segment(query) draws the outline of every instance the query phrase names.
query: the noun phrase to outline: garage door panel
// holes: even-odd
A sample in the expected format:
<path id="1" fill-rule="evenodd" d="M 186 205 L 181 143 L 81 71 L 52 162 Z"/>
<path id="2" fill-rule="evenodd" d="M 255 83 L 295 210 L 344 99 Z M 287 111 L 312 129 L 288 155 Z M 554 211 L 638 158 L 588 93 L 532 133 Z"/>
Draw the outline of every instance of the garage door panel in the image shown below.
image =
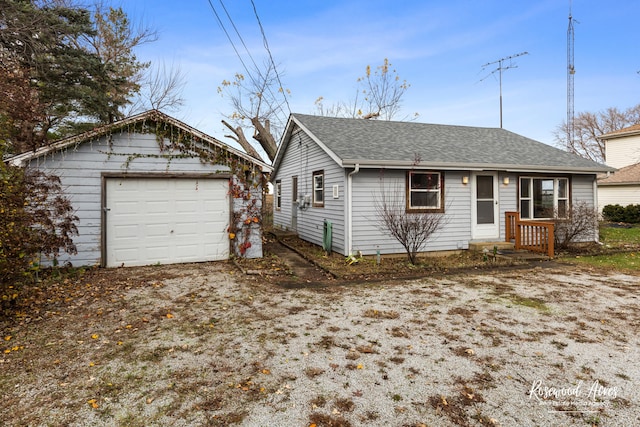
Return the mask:
<path id="1" fill-rule="evenodd" d="M 221 179 L 197 179 L 126 178 L 122 179 L 108 179 L 106 184 L 107 216 L 107 266 L 118 266 L 123 264 L 127 266 L 163 263 L 192 262 L 227 259 L 229 255 L 229 242 L 227 232 L 229 218 L 228 181 Z"/>

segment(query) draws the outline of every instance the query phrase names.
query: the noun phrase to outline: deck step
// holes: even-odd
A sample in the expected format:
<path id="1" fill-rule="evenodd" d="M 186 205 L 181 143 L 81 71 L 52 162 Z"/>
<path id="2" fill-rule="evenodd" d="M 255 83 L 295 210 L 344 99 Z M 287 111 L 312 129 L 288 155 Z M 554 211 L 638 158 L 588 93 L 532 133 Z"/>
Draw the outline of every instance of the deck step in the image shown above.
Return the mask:
<path id="1" fill-rule="evenodd" d="M 492 252 L 495 246 L 498 251 L 505 250 L 514 250 L 515 245 L 511 242 L 499 241 L 491 242 L 493 241 L 484 241 L 482 242 L 469 242 L 469 250 L 481 252 L 486 248 L 488 251 Z"/>

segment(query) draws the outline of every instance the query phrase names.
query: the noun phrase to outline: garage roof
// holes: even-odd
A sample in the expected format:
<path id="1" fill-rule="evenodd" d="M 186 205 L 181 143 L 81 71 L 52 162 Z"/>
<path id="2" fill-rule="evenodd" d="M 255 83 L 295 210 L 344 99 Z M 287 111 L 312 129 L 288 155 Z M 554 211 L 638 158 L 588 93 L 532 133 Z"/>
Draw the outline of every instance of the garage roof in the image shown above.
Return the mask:
<path id="1" fill-rule="evenodd" d="M 14 165 L 23 165 L 32 159 L 51 153 L 59 151 L 78 144 L 104 136 L 131 125 L 146 122 L 156 122 L 165 123 L 176 127 L 187 133 L 191 134 L 194 139 L 210 146 L 217 147 L 225 150 L 234 156 L 245 161 L 253 164 L 263 172 L 268 173 L 272 171 L 272 167 L 264 162 L 253 157 L 222 142 L 217 139 L 202 132 L 168 115 L 157 110 L 150 110 L 107 125 L 102 126 L 86 132 L 51 143 L 36 150 L 19 154 L 5 160 Z"/>

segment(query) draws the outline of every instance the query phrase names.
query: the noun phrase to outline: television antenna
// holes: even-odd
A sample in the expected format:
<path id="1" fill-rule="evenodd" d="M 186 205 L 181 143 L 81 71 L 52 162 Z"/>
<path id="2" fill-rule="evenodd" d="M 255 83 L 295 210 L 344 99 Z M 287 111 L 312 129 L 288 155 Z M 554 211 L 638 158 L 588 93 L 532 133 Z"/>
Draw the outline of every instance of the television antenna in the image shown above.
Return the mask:
<path id="1" fill-rule="evenodd" d="M 502 72 L 512 68 L 518 68 L 517 64 L 512 61 L 514 58 L 529 54 L 525 51 L 517 54 L 511 55 L 483 65 L 481 70 L 484 71 L 490 66 L 497 65 L 489 74 L 479 81 L 483 81 L 492 75 L 499 74 L 500 106 L 500 128 L 504 127 L 503 126 L 502 113 L 503 109 L 502 92 Z M 504 64 L 507 60 L 509 64 Z"/>

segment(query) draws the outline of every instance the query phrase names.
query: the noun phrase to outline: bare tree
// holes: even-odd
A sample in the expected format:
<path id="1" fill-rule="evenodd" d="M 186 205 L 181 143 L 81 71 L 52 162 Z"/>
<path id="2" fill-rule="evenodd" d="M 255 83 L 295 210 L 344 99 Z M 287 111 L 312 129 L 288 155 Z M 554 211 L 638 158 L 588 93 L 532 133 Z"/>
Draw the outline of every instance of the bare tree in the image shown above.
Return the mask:
<path id="1" fill-rule="evenodd" d="M 324 97 L 319 97 L 315 102 L 316 110 L 319 115 L 337 117 L 362 118 L 367 119 L 380 118 L 384 120 L 392 120 L 401 109 L 403 96 L 411 85 L 405 80 L 401 80 L 397 72 L 386 57 L 382 63 L 373 70 L 371 66 L 367 65 L 365 75 L 357 79 L 356 95 L 349 101 L 342 101 L 327 107 L 324 104 Z"/>
<path id="2" fill-rule="evenodd" d="M 140 90 L 137 96 L 134 100 L 129 110 L 128 115 L 152 109 L 167 111 L 175 111 L 184 105 L 185 100 L 182 94 L 186 81 L 186 77 L 181 68 L 172 63 L 169 67 L 163 62 L 158 65 L 152 65 L 145 73 L 140 83 Z"/>
<path id="3" fill-rule="evenodd" d="M 263 159 L 245 136 L 245 131 L 253 129 L 252 138 L 257 141 L 269 160 L 274 161 L 277 150 L 277 141 L 275 135 L 279 135 L 285 126 L 289 111 L 285 111 L 286 97 L 291 93 L 286 89 L 281 87 L 277 69 L 272 62 L 266 61 L 264 70 L 256 69 L 249 76 L 240 73 L 236 73 L 233 80 L 224 80 L 218 88 L 218 94 L 228 97 L 233 108 L 233 112 L 222 122 L 234 135 L 224 135 L 238 142 L 247 153 L 261 160 Z"/>
<path id="4" fill-rule="evenodd" d="M 613 107 L 597 113 L 584 112 L 577 115 L 574 120 L 574 141 L 567 141 L 567 123 L 563 122 L 554 132 L 554 137 L 558 145 L 565 147 L 568 151 L 579 155 L 588 159 L 600 162 L 606 161 L 604 142 L 598 139 L 602 135 L 636 124 L 640 123 L 640 104 L 622 111 Z"/>
<path id="5" fill-rule="evenodd" d="M 417 255 L 423 248 L 432 235 L 446 224 L 446 219 L 443 213 L 429 212 L 407 212 L 404 187 L 397 183 L 392 186 L 386 186 L 382 180 L 380 193 L 374 199 L 379 229 L 396 239 L 405 249 L 410 263 L 415 265 L 417 261 Z"/>

